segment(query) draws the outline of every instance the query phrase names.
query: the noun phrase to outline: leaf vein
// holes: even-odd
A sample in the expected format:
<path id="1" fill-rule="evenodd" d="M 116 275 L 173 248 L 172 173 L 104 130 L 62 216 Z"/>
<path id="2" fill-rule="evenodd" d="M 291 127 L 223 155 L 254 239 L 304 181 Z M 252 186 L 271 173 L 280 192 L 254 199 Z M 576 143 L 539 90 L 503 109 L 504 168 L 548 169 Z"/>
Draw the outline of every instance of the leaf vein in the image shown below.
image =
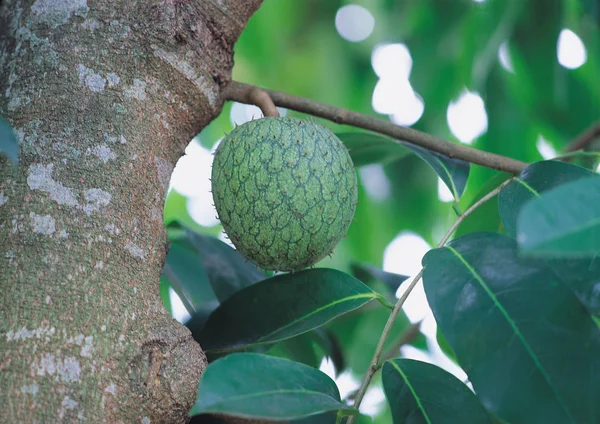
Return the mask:
<path id="1" fill-rule="evenodd" d="M 481 276 L 477 272 L 464 258 L 457 250 L 450 246 L 446 246 L 467 269 L 479 283 L 499 310 L 513 330 L 516 336 L 520 341 L 551 390 L 559 403 L 571 421 L 574 422 L 574 420 L 562 397 L 557 392 L 547 372 L 540 362 L 537 356 L 523 335 L 515 322 L 511 317 L 508 312 L 500 302 Z"/>
<path id="2" fill-rule="evenodd" d="M 400 367 L 393 360 L 388 362 L 396 369 L 403 379 L 411 392 L 423 416 L 428 424 L 432 424 L 427 414 L 427 413 L 422 404 L 420 398 L 416 393 L 409 380 Z"/>

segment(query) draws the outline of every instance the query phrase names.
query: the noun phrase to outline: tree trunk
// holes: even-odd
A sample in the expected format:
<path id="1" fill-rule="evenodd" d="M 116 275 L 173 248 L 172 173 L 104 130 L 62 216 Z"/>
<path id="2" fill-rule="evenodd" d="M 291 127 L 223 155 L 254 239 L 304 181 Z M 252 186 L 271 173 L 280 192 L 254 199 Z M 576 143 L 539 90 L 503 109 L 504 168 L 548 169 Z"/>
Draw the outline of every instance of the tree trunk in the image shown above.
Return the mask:
<path id="1" fill-rule="evenodd" d="M 0 155 L 0 421 L 10 423 L 92 422 L 183 423 L 195 398 L 198 379 L 206 363 L 202 350 L 191 338 L 190 332 L 171 318 L 162 307 L 159 291 L 159 279 L 165 258 L 167 238 L 161 214 L 171 170 L 188 142 L 221 110 L 220 90 L 230 77 L 233 44 L 261 0 L 0 0 L 0 114 L 14 127 L 20 141 L 21 162 L 16 168 Z"/>

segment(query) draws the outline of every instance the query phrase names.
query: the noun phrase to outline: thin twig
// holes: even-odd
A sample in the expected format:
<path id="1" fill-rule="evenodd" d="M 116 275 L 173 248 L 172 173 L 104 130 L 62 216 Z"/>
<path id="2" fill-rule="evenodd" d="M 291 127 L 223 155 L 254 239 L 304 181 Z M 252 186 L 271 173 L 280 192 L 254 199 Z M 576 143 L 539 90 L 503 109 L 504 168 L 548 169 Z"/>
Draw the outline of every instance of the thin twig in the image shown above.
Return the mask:
<path id="1" fill-rule="evenodd" d="M 330 120 L 336 123 L 354 126 L 387 135 L 397 140 L 402 140 L 448 156 L 490 168 L 516 174 L 526 167 L 526 163 L 514 159 L 491 153 L 478 150 L 464 145 L 451 142 L 432 135 L 409 128 L 396 125 L 390 121 L 365 115 L 345 109 L 316 102 L 308 99 L 270 90 L 265 90 L 276 105 Z M 233 81 L 224 89 L 223 98 L 253 105 L 248 96 L 257 87 L 250 85 Z"/>
<path id="2" fill-rule="evenodd" d="M 268 92 L 261 88 L 254 86 L 249 86 L 245 91 L 236 91 L 236 98 L 231 98 L 230 90 L 234 87 L 230 84 L 224 91 L 226 98 L 242 103 L 255 105 L 259 107 L 265 117 L 279 117 L 279 113 L 273 101 Z"/>
<path id="3" fill-rule="evenodd" d="M 574 152 L 579 150 L 583 150 L 591 144 L 596 138 L 600 137 L 600 122 L 597 122 L 588 128 L 571 142 L 567 146 L 564 150 L 565 153 Z"/>
<path id="4" fill-rule="evenodd" d="M 358 410 L 370 383 L 375 373 L 380 367 L 379 362 L 384 346 L 391 331 L 392 327 L 408 296 L 412 290 L 421 278 L 424 269 L 422 269 L 413 279 L 405 291 L 396 303 L 387 321 L 383 330 L 372 359 L 355 399 L 354 408 Z M 355 421 L 352 416 L 348 419 L 347 424 L 351 424 Z"/>
<path id="5" fill-rule="evenodd" d="M 362 382 L 354 403 L 354 408 L 359 409 L 361 402 L 375 373 L 381 366 L 380 360 L 384 346 L 391 330 L 392 326 L 409 295 L 421 278 L 424 270 L 422 268 L 419 273 L 414 277 L 410 284 L 396 303 L 387 321 L 366 374 Z M 482 205 L 500 192 L 502 188 L 508 184 L 512 179 L 512 177 L 484 196 L 468 208 L 464 213 L 459 216 L 455 222 L 438 243 L 437 248 L 443 247 L 448 240 L 461 223 L 473 212 Z M 349 417 L 347 424 L 352 424 L 354 421 L 353 417 Z"/>
<path id="6" fill-rule="evenodd" d="M 462 214 L 458 217 L 451 227 L 440 241 L 437 246 L 437 249 L 445 245 L 449 238 L 463 221 L 473 212 L 483 204 L 495 196 L 500 192 L 502 188 L 511 182 L 514 178 L 509 178 L 500 185 L 493 190 L 488 193 L 477 201 L 472 205 Z"/>

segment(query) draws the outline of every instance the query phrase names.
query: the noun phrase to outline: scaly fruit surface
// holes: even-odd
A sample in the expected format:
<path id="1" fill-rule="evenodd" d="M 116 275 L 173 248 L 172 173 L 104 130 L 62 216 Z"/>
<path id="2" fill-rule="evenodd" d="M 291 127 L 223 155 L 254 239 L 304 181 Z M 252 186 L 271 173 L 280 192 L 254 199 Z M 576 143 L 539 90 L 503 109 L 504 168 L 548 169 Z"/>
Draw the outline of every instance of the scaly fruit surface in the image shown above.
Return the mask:
<path id="1" fill-rule="evenodd" d="M 222 140 L 215 153 L 211 179 L 215 207 L 225 231 L 236 248 L 246 257 L 262 268 L 270 270 L 292 271 L 311 266 L 330 253 L 344 235 L 353 217 L 357 200 L 357 181 L 353 163 L 345 146 L 331 131 L 313 122 L 283 117 L 268 117 L 245 123 L 232 131 Z"/>

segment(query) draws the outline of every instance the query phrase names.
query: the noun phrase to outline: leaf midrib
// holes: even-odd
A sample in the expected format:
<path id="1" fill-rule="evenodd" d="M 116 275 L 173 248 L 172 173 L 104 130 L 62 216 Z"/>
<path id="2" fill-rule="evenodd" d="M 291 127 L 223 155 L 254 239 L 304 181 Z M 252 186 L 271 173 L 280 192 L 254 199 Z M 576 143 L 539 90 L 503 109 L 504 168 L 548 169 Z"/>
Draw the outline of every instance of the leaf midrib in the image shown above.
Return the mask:
<path id="1" fill-rule="evenodd" d="M 409 380 L 400 367 L 393 361 L 388 361 L 398 372 L 402 377 L 414 398 L 420 411 L 422 412 L 423 416 L 428 424 L 432 424 L 430 419 L 420 400 L 420 397 L 416 393 Z"/>
<path id="2" fill-rule="evenodd" d="M 276 390 L 264 391 L 257 393 L 253 393 L 249 394 L 230 397 L 225 400 L 212 403 L 209 407 L 219 407 L 225 403 L 232 401 L 236 401 L 254 398 L 259 397 L 275 395 L 280 394 L 308 394 L 324 396 L 330 398 L 339 403 L 336 399 L 325 393 L 317 391 L 311 390 L 299 390 L 287 389 L 285 390 Z M 212 410 L 206 409 L 205 412 L 214 412 Z M 220 412 L 220 410 L 216 410 L 215 412 Z"/>
<path id="3" fill-rule="evenodd" d="M 538 191 L 537 191 L 527 183 L 523 180 L 517 177 L 515 177 L 514 180 L 526 188 L 526 189 L 537 197 L 540 197 L 540 195 Z"/>
<path id="4" fill-rule="evenodd" d="M 343 302 L 364 298 L 370 298 L 369 301 L 377 298 L 377 293 L 373 292 L 369 293 L 364 293 L 339 299 L 334 302 L 321 307 L 302 317 L 298 318 L 282 327 L 275 330 L 270 333 L 241 346 L 234 347 L 230 346 L 221 347 L 216 349 L 207 349 L 206 351 L 213 354 L 217 354 L 225 352 L 236 351 L 257 345 L 280 341 L 290 338 L 295 336 L 285 337 L 280 339 L 270 340 L 265 340 L 268 338 L 296 324 L 302 320 L 314 315 L 319 312 Z M 307 330 L 297 334 L 296 336 L 307 332 L 311 330 Z"/>
<path id="5" fill-rule="evenodd" d="M 458 201 L 459 196 L 455 185 L 454 179 L 449 171 L 441 159 L 440 160 L 437 156 L 433 156 L 444 170 L 446 173 L 449 179 L 451 185 L 451 189 L 453 196 L 456 201 Z"/>
<path id="6" fill-rule="evenodd" d="M 272 332 L 257 339 L 257 342 L 262 342 L 266 339 L 274 335 L 287 329 L 301 321 L 306 319 L 322 311 L 341 303 L 357 299 L 366 298 L 371 298 L 370 300 L 376 299 L 376 295 L 373 291 L 372 293 L 368 293 L 360 294 L 339 299 L 333 302 L 323 306 L 314 310 L 308 314 L 296 319 L 288 324 L 273 331 Z"/>
<path id="7" fill-rule="evenodd" d="M 446 246 L 467 269 L 480 284 L 486 293 L 491 299 L 494 304 L 500 311 L 512 329 L 517 337 L 521 342 L 534 363 L 534 364 L 543 377 L 557 400 L 571 421 L 572 422 L 576 422 L 575 421 L 561 396 L 557 392 L 551 381 L 550 376 L 540 362 L 537 356 L 515 323 L 506 310 L 488 286 L 485 281 L 457 250 L 450 246 Z"/>

